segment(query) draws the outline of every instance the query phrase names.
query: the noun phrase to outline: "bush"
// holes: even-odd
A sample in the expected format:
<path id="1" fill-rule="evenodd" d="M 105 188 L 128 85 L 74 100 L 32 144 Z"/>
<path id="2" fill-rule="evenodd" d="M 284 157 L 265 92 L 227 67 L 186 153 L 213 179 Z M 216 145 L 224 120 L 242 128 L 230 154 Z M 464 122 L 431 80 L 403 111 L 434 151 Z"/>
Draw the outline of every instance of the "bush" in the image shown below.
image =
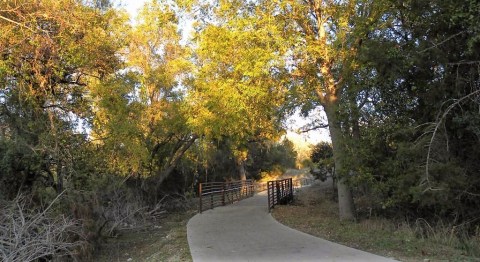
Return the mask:
<path id="1" fill-rule="evenodd" d="M 74 257 L 76 249 L 84 245 L 83 237 L 81 233 L 81 225 L 80 221 L 61 215 L 55 216 L 52 208 L 55 203 L 61 196 L 61 194 L 42 210 L 34 209 L 30 207 L 31 203 L 30 199 L 20 196 L 11 201 L 7 201 L 0 203 L 0 260 L 5 262 L 22 261 L 32 261 L 40 259 L 51 259 L 54 257 Z"/>

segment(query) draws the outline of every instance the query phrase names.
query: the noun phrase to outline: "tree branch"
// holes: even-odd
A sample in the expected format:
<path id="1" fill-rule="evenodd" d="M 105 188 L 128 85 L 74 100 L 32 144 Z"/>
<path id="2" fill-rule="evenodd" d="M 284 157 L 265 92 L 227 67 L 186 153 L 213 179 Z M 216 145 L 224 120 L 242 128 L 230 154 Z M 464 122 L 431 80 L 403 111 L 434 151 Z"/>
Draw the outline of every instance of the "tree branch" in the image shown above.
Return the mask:
<path id="1" fill-rule="evenodd" d="M 460 32 L 455 34 L 451 36 L 436 44 L 434 42 L 433 46 L 427 48 L 420 51 L 417 52 L 419 53 L 423 53 L 429 50 L 437 47 L 452 39 L 453 38 L 454 38 L 459 35 L 464 33 L 466 31 L 462 31 Z"/>
<path id="2" fill-rule="evenodd" d="M 30 30 L 30 31 L 35 32 L 35 30 L 30 27 L 27 26 L 23 24 L 10 19 L 4 16 L 0 15 L 0 19 L 2 19 L 17 25 L 21 27 L 23 27 Z"/>
<path id="3" fill-rule="evenodd" d="M 425 179 L 420 183 L 421 185 L 425 184 L 429 185 L 423 192 L 434 190 L 436 190 L 434 188 L 430 186 L 431 185 L 429 177 L 430 165 L 433 145 L 435 137 L 440 127 L 444 120 L 451 110 L 465 100 L 477 94 L 480 94 L 480 90 L 477 90 L 473 92 L 456 100 L 454 100 L 455 102 L 449 106 L 447 108 L 443 114 L 439 114 L 436 121 L 435 126 L 433 130 L 432 136 L 428 144 L 427 156 L 425 170 Z"/>
<path id="4" fill-rule="evenodd" d="M 296 131 L 299 133 L 305 133 L 316 130 L 324 128 L 328 128 L 329 127 L 328 124 L 319 124 L 317 125 L 308 125 L 301 128 Z"/>

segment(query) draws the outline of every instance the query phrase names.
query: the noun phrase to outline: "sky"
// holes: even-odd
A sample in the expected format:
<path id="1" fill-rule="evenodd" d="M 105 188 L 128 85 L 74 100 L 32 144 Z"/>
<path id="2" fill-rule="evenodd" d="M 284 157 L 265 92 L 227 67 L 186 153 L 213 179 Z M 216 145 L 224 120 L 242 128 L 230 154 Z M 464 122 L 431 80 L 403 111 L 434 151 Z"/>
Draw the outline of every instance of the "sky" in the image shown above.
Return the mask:
<path id="1" fill-rule="evenodd" d="M 322 141 L 331 141 L 329 134 L 328 129 L 320 129 L 311 131 L 307 133 L 298 133 L 297 131 L 305 125 L 309 123 L 311 119 L 301 117 L 299 113 L 296 113 L 287 120 L 287 138 L 293 141 L 298 141 L 302 140 L 308 143 L 312 144 L 316 144 Z M 130 16 L 132 21 L 136 17 L 138 10 L 142 7 L 146 0 L 114 0 L 114 6 L 117 7 L 126 9 Z M 324 112 L 317 111 L 313 114 L 312 118 L 324 117 Z"/>
<path id="2" fill-rule="evenodd" d="M 126 9 L 129 14 L 131 18 L 131 19 L 135 17 L 138 11 L 143 5 L 146 1 L 144 0 L 113 0 L 114 6 L 117 7 L 122 7 Z"/>

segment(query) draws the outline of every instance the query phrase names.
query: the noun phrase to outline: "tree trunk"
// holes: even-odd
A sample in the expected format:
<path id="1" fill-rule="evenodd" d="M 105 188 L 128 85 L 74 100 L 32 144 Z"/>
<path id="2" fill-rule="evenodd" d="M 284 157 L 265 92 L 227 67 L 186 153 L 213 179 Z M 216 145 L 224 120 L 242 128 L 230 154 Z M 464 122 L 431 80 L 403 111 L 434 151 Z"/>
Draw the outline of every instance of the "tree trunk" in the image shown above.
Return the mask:
<path id="1" fill-rule="evenodd" d="M 335 164 L 335 168 L 337 179 L 337 184 L 339 208 L 339 215 L 341 220 L 354 220 L 355 216 L 353 200 L 352 194 L 350 189 L 346 182 L 348 173 L 344 166 L 344 163 L 346 155 L 345 148 L 346 150 L 345 138 L 343 137 L 336 110 L 338 107 L 338 102 L 332 99 L 323 105 L 327 116 L 332 143 Z"/>
<path id="2" fill-rule="evenodd" d="M 164 180 L 171 174 L 178 164 L 187 150 L 189 149 L 198 137 L 198 136 L 194 134 L 186 141 L 184 143 L 181 147 L 179 147 L 177 151 L 176 150 L 170 159 L 159 172 L 157 181 L 156 182 L 157 188 L 157 192 Z"/>
<path id="3" fill-rule="evenodd" d="M 236 161 L 239 174 L 239 176 L 240 180 L 245 181 L 246 179 L 246 175 L 245 162 L 243 158 L 241 157 L 237 158 L 237 161 Z"/>

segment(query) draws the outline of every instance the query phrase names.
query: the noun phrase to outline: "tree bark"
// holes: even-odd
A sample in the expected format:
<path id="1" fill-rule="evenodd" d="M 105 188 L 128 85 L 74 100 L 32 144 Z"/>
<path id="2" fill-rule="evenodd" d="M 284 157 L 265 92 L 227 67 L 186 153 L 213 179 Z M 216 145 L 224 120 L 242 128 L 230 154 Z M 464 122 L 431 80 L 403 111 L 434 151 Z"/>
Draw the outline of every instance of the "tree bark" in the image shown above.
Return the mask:
<path id="1" fill-rule="evenodd" d="M 332 71 L 332 67 L 334 64 L 334 58 L 330 57 L 326 35 L 326 30 L 324 26 L 324 22 L 318 17 L 319 33 L 319 37 L 320 43 L 324 45 L 324 50 L 323 59 L 318 61 L 318 67 L 323 79 L 322 86 L 317 88 L 317 95 L 321 104 L 324 108 L 327 117 L 332 144 L 337 178 L 337 187 L 339 207 L 339 216 L 340 220 L 355 220 L 355 214 L 352 193 L 347 183 L 347 172 L 344 166 L 344 162 L 347 154 L 346 149 L 346 139 L 343 135 L 339 118 L 337 113 L 339 109 L 339 100 L 338 96 L 341 91 L 341 79 L 336 79 Z"/>
<path id="2" fill-rule="evenodd" d="M 325 112 L 327 116 L 331 138 L 332 140 L 333 152 L 335 164 L 335 168 L 337 179 L 337 185 L 339 208 L 339 214 L 340 220 L 355 220 L 355 213 L 352 194 L 350 189 L 346 182 L 348 173 L 344 166 L 344 163 L 346 155 L 346 143 L 342 133 L 336 110 L 338 107 L 338 103 L 335 97 L 324 103 L 323 104 Z"/>
<path id="3" fill-rule="evenodd" d="M 237 157 L 236 162 L 239 176 L 240 180 L 244 181 L 246 180 L 246 176 L 245 161 L 242 157 Z"/>
<path id="4" fill-rule="evenodd" d="M 245 169 L 246 162 L 248 155 L 248 151 L 249 150 L 236 148 L 236 149 L 231 150 L 233 151 L 233 153 L 236 167 L 239 177 L 240 180 L 245 181 L 246 179 L 246 167 Z"/>

